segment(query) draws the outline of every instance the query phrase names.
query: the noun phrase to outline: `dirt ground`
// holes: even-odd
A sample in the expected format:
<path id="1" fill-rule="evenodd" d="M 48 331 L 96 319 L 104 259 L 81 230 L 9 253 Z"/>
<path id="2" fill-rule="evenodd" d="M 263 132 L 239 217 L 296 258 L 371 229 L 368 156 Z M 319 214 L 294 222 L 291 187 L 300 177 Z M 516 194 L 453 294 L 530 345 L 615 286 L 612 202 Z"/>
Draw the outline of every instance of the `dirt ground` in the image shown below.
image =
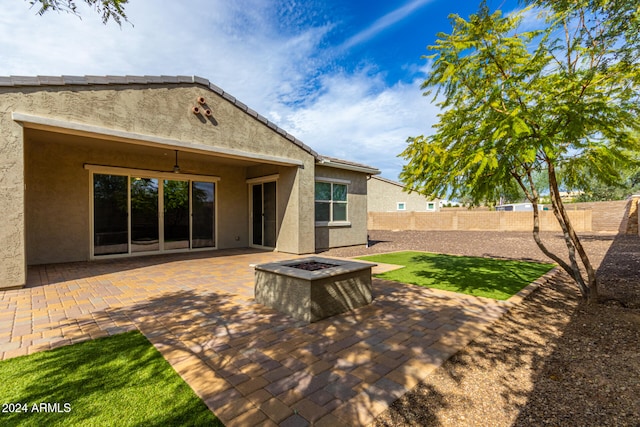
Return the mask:
<path id="1" fill-rule="evenodd" d="M 450 359 L 426 380 L 396 402 L 375 421 L 376 426 L 640 426 L 640 236 L 582 235 L 582 241 L 598 274 L 603 304 L 591 305 L 582 303 L 575 285 L 564 275 L 535 292 L 492 326 L 488 331 Z M 346 248 L 330 250 L 326 255 L 349 256 L 404 250 L 417 250 L 453 254 L 547 261 L 529 233 L 485 232 L 398 232 L 377 231 L 370 233 L 370 248 Z M 548 233 L 542 236 L 549 248 L 556 253 L 567 253 L 561 236 Z"/>

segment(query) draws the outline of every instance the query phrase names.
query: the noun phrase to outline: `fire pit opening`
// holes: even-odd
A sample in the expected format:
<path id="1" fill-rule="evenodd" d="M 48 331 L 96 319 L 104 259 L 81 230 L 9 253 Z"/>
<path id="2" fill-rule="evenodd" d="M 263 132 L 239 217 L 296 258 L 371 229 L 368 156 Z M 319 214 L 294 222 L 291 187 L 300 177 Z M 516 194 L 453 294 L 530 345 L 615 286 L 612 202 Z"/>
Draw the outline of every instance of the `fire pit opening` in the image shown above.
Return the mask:
<path id="1" fill-rule="evenodd" d="M 275 309 L 296 319 L 310 323 L 372 303 L 371 282 L 371 269 L 375 264 L 349 260 L 344 260 L 314 256 L 308 258 L 288 260 L 255 266 L 255 296 L 256 302 Z"/>
<path id="2" fill-rule="evenodd" d="M 312 261 L 307 261 L 299 263 L 292 264 L 288 264 L 287 267 L 289 267 L 309 271 L 315 271 L 339 266 L 337 264 L 333 264 L 324 262 Z"/>

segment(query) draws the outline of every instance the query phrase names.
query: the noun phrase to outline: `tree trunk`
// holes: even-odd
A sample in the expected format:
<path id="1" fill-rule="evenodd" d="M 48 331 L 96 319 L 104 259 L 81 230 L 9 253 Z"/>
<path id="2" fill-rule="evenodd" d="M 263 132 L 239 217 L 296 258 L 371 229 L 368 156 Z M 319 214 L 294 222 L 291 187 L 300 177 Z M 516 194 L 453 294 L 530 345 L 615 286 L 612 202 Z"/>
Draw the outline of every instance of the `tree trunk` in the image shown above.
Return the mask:
<path id="1" fill-rule="evenodd" d="M 539 233 L 539 209 L 537 201 L 530 200 L 532 203 L 534 215 L 533 220 L 534 220 L 533 233 L 534 240 L 539 248 L 544 254 L 555 262 L 574 279 L 581 289 L 581 293 L 585 287 L 586 288 L 583 280 L 579 273 L 576 275 L 576 269 L 574 269 L 559 257 L 548 250 L 541 240 Z"/>
<path id="2" fill-rule="evenodd" d="M 585 283 L 580 270 L 577 260 L 575 247 L 569 233 L 568 229 L 571 225 L 565 223 L 563 218 L 560 213 L 552 190 L 552 196 L 551 197 L 553 212 L 562 230 L 565 243 L 567 247 L 571 266 L 569 274 L 573 277 L 579 288 L 584 299 L 589 300 L 589 288 Z"/>
<path id="3" fill-rule="evenodd" d="M 595 272 L 577 234 L 574 229 L 569 218 L 563 203 L 559 195 L 559 189 L 553 163 L 547 158 L 550 191 L 552 204 L 554 213 L 563 231 L 571 262 L 572 268 L 577 274 L 573 277 L 579 276 L 579 281 L 576 280 L 584 298 L 590 303 L 596 302 L 598 299 L 597 281 Z M 579 270 L 575 254 L 577 252 L 587 273 L 588 287 L 585 283 Z"/>
<path id="4" fill-rule="evenodd" d="M 539 194 L 533 182 L 532 176 L 528 173 L 527 175 L 529 180 L 530 190 L 527 189 L 524 184 L 521 177 L 514 174 L 516 180 L 523 190 L 528 199 L 532 203 L 533 211 L 533 229 L 532 231 L 534 240 L 541 251 L 548 257 L 554 261 L 579 283 L 583 282 L 580 276 L 578 278 L 574 277 L 574 272 L 566 262 L 556 255 L 549 251 L 540 238 L 539 213 L 539 207 L 538 202 L 539 198 Z"/>

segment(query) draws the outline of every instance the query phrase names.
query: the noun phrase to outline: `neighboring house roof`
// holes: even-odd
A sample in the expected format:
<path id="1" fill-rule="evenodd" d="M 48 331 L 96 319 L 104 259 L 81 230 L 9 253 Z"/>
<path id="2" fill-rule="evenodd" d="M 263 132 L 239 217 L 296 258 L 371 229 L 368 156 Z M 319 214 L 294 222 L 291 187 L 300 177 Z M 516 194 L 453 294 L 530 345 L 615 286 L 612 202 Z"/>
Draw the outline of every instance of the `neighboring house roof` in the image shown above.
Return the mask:
<path id="1" fill-rule="evenodd" d="M 203 86 L 216 93 L 235 106 L 280 134 L 302 149 L 310 154 L 315 158 L 317 163 L 327 166 L 361 172 L 374 175 L 381 173 L 378 169 L 365 165 L 344 160 L 320 155 L 310 147 L 234 97 L 205 78 L 194 76 L 133 76 L 129 75 L 123 76 L 95 76 L 88 75 L 84 76 L 0 76 L 0 87 L 69 86 L 100 86 L 117 85 L 190 84 L 195 84 Z"/>

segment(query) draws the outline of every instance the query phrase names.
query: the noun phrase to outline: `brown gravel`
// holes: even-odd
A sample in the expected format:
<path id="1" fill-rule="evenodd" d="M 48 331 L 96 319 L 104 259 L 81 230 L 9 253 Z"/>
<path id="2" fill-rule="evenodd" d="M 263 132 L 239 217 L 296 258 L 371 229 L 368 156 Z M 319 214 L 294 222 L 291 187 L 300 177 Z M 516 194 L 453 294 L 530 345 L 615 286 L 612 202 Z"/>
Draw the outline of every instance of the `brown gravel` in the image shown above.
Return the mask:
<path id="1" fill-rule="evenodd" d="M 583 235 L 583 242 L 599 275 L 601 292 L 607 301 L 597 305 L 582 304 L 574 285 L 564 276 L 541 288 L 499 320 L 485 333 L 449 360 L 426 380 L 397 401 L 373 423 L 377 426 L 640 426 L 640 238 L 636 236 Z M 325 255 L 348 256 L 404 250 L 418 250 L 455 254 L 537 260 L 546 260 L 529 233 L 446 232 L 379 232 L 371 232 L 372 247 L 366 248 L 344 248 L 331 250 Z M 542 236 L 552 250 L 563 251 L 561 236 L 549 233 Z"/>

